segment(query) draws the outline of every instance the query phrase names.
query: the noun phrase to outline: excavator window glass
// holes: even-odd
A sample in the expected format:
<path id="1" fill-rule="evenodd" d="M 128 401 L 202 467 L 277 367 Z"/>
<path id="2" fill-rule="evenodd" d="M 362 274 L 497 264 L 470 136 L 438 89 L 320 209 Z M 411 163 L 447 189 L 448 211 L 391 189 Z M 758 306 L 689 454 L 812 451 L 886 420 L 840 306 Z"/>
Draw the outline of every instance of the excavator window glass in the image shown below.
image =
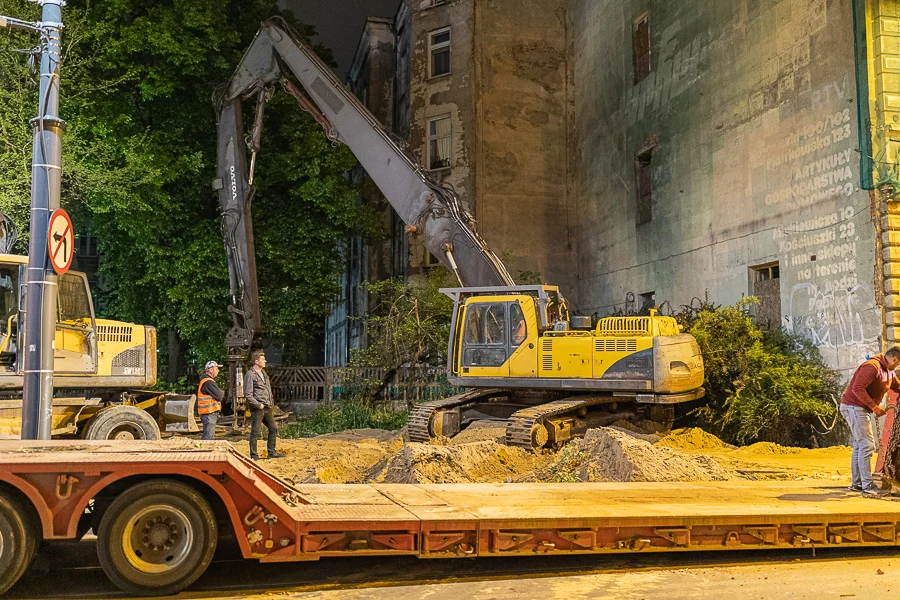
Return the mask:
<path id="1" fill-rule="evenodd" d="M 18 273 L 18 265 L 2 265 L 0 268 L 0 317 L 2 320 L 0 327 L 5 332 L 9 318 L 18 312 L 18 291 L 17 287 Z"/>
<path id="2" fill-rule="evenodd" d="M 468 305 L 466 312 L 466 322 L 464 334 L 463 366 L 474 367 L 500 366 L 506 361 L 507 355 L 506 303 L 485 303 Z"/>
<path id="3" fill-rule="evenodd" d="M 80 276 L 68 273 L 59 277 L 58 312 L 58 322 L 69 323 L 77 322 L 83 324 L 91 324 L 91 313 L 90 302 L 84 280 Z"/>
<path id="4" fill-rule="evenodd" d="M 510 303 L 510 316 L 511 346 L 520 346 L 527 336 L 527 328 L 524 315 L 521 306 L 517 303 Z"/>

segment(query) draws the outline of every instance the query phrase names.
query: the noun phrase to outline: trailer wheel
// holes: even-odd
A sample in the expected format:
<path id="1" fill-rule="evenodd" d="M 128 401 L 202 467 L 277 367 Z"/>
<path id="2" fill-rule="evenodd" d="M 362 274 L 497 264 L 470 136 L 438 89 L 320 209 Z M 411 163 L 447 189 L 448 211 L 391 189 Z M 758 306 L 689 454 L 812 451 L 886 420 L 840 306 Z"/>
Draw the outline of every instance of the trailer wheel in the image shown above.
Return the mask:
<path id="1" fill-rule="evenodd" d="M 212 559 L 217 543 L 217 526 L 213 511 L 204 497 L 188 485 L 173 480 L 154 480 L 135 485 L 118 496 L 109 506 L 101 520 L 98 535 L 98 556 L 105 573 L 121 589 L 137 595 L 162 595 L 175 594 L 193 583 L 205 571 Z"/>
<path id="2" fill-rule="evenodd" d="M 159 426 L 150 414 L 133 406 L 119 405 L 100 411 L 87 427 L 85 438 L 91 440 L 158 440 L 161 436 Z"/>
<path id="3" fill-rule="evenodd" d="M 36 554 L 40 532 L 35 526 L 34 520 L 30 518 L 28 512 L 15 500 L 0 490 L 0 596 L 15 584 L 26 570 Z"/>

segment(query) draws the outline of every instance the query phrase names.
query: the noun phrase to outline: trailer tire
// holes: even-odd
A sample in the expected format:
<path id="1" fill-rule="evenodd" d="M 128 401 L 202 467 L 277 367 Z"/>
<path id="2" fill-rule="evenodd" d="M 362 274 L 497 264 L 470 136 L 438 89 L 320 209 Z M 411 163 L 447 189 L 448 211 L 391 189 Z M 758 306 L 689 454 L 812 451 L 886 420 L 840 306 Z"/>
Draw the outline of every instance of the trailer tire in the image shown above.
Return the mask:
<path id="1" fill-rule="evenodd" d="M 16 583 L 29 566 L 37 551 L 40 532 L 35 526 L 35 521 L 27 510 L 16 500 L 0 490 L 0 596 Z"/>
<path id="2" fill-rule="evenodd" d="M 208 502 L 198 491 L 183 483 L 171 480 L 152 480 L 135 485 L 121 494 L 110 504 L 101 520 L 98 535 L 98 557 L 103 569 L 112 582 L 125 591 L 138 595 L 168 595 L 177 593 L 190 585 L 203 574 L 213 558 L 217 543 L 217 525 L 214 513 Z"/>
<path id="3" fill-rule="evenodd" d="M 85 438 L 91 440 L 158 440 L 161 436 L 159 427 L 155 419 L 145 411 L 132 406 L 124 405 L 118 405 L 100 411 L 87 426 Z"/>

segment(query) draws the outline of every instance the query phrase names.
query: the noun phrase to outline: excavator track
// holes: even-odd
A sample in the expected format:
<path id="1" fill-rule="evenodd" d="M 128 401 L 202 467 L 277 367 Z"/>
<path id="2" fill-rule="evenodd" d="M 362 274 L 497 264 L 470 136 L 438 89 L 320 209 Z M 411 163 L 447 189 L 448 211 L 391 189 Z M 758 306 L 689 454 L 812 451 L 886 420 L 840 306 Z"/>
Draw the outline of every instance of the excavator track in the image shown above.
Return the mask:
<path id="1" fill-rule="evenodd" d="M 547 430 L 537 426 L 554 417 L 560 417 L 579 409 L 612 402 L 617 400 L 608 396 L 585 396 L 566 398 L 527 408 L 517 411 L 508 419 L 506 429 L 506 445 L 531 450 L 541 449 L 548 441 Z"/>
<path id="2" fill-rule="evenodd" d="M 431 432 L 431 420 L 438 411 L 462 407 L 479 401 L 486 397 L 494 396 L 504 391 L 493 389 L 475 389 L 447 398 L 420 403 L 411 411 L 408 424 L 408 437 L 411 442 L 429 442 L 432 437 Z"/>

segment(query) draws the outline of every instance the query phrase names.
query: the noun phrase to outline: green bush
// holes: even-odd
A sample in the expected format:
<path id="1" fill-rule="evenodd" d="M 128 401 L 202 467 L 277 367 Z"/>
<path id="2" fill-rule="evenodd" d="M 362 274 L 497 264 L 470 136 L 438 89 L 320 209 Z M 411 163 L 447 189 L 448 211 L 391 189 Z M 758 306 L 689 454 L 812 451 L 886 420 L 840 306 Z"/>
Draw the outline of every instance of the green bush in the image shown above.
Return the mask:
<path id="1" fill-rule="evenodd" d="M 384 409 L 373 408 L 366 402 L 356 399 L 351 399 L 332 407 L 318 407 L 311 416 L 302 417 L 296 421 L 288 424 L 279 431 L 281 438 L 303 438 L 354 429 L 368 428 L 390 430 L 399 430 L 407 424 L 409 414 L 405 412 L 395 412 Z"/>
<path id="2" fill-rule="evenodd" d="M 781 330 L 766 331 L 757 327 L 749 313 L 749 307 L 758 301 L 754 298 L 746 298 L 734 306 L 718 307 L 708 306 L 687 318 L 688 330 L 697 340 L 704 359 L 706 378 L 704 386 L 707 392 L 706 404 L 689 415 L 693 423 L 731 443 L 745 444 L 763 441 L 805 446 L 825 445 L 844 438 L 843 422 L 837 418 L 835 429 L 828 433 L 824 424 L 835 421 L 836 407 L 834 400 L 839 398 L 843 387 L 838 373 L 825 364 L 816 348 L 808 340 Z"/>

